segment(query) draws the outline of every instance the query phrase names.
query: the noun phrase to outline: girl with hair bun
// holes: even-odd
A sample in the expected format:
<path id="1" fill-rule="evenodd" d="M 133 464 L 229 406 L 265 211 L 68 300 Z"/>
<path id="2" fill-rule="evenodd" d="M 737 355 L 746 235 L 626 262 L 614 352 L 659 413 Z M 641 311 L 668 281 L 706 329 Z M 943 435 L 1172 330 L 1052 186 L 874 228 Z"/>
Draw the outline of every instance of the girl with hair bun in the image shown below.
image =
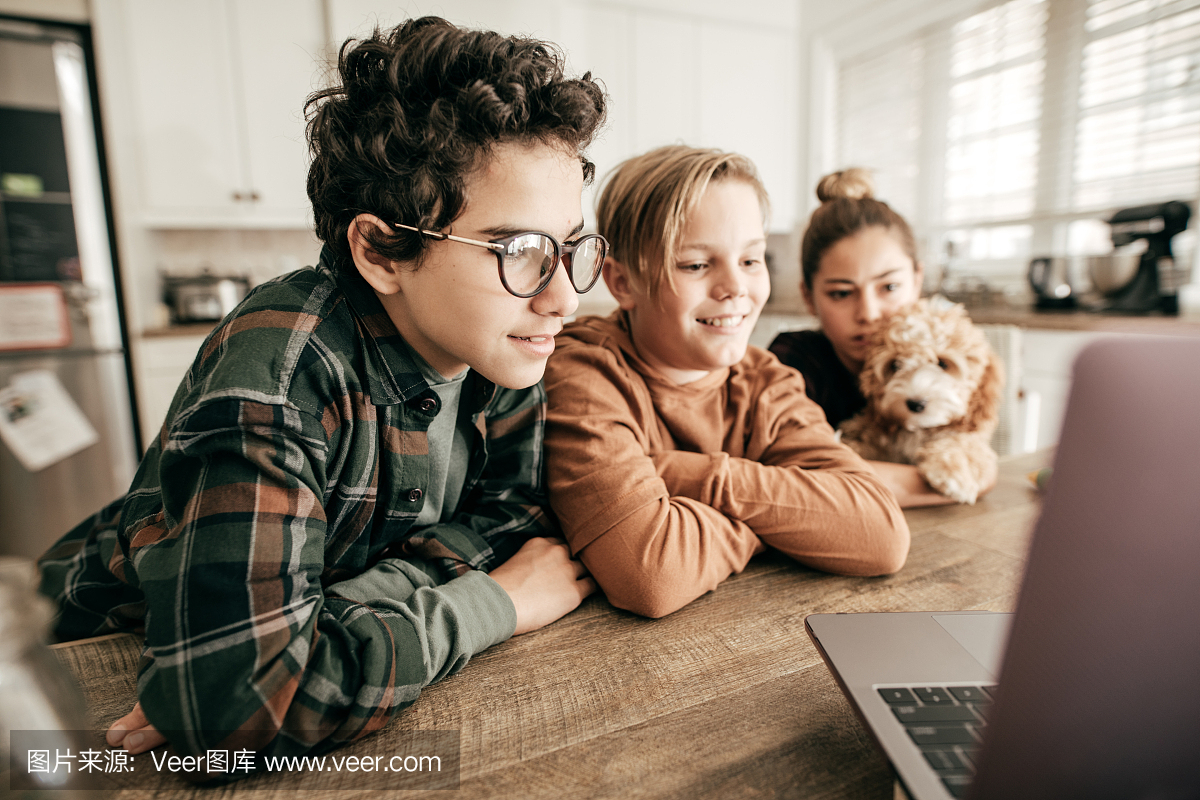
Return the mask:
<path id="1" fill-rule="evenodd" d="M 923 275 L 912 230 L 906 221 L 886 203 L 875 198 L 870 172 L 859 167 L 824 175 L 815 190 L 822 205 L 813 212 L 801 248 L 802 296 L 809 311 L 819 320 L 820 329 L 779 334 L 768 348 L 784 363 L 803 373 L 807 395 L 821 406 L 833 428 L 862 410 L 866 402 L 859 388 L 859 376 L 872 333 L 881 320 L 918 299 Z M 912 465 L 877 462 L 868 462 L 905 508 L 954 502 L 931 488 Z"/>

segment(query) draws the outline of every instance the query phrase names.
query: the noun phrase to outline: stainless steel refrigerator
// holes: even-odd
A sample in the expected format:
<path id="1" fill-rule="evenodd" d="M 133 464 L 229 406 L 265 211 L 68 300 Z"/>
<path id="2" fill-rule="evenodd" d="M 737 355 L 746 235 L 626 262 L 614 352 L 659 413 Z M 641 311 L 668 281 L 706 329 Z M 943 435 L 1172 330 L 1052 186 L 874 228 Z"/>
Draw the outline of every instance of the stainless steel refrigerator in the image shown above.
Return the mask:
<path id="1" fill-rule="evenodd" d="M 0 555 L 37 556 L 71 527 L 126 491 L 140 452 L 110 219 L 99 127 L 93 112 L 96 91 L 86 27 L 0 17 L 0 316 L 0 421 L 6 424 L 0 444 Z M 23 386 L 40 387 L 23 400 Z"/>

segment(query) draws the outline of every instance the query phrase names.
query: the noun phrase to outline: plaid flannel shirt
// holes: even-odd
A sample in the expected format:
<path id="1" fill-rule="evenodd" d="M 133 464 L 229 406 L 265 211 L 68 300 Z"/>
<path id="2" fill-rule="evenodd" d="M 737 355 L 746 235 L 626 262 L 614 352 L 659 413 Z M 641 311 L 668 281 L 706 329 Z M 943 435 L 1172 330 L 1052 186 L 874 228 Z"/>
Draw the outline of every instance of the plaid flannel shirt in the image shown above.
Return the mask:
<path id="1" fill-rule="evenodd" d="M 512 555 L 531 536 L 553 533 L 544 506 L 542 446 L 546 401 L 541 384 L 521 391 L 498 388 L 473 372 L 462 393 L 476 427 L 462 498 L 450 521 L 413 530 L 430 475 L 426 430 L 440 406 L 375 295 L 356 273 L 339 266 L 327 247 L 319 264 L 260 286 L 208 337 L 173 400 L 165 426 L 144 457 L 128 494 L 73 530 L 42 557 L 42 591 L 58 603 L 56 634 L 64 640 L 120 630 L 145 630 L 137 693 L 149 720 L 185 754 L 236 745 L 269 754 L 318 753 L 382 727 L 394 713 L 415 701 L 422 687 L 460 669 L 472 655 L 512 635 L 517 620 L 504 589 L 483 574 Z"/>

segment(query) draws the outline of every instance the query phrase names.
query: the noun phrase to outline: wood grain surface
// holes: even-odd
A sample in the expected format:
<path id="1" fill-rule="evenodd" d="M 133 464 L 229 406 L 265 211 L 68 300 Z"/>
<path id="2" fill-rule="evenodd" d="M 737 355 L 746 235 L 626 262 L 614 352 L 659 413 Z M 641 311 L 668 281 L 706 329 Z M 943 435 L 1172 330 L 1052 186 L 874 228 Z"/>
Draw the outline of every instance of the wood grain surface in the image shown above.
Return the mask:
<path id="1" fill-rule="evenodd" d="M 1012 610 L 1039 498 L 1024 474 L 1050 461 L 1046 452 L 1003 460 L 998 487 L 976 504 L 908 511 L 913 540 L 907 565 L 895 576 L 869 579 L 837 577 L 809 570 L 777 554 L 762 555 L 715 590 L 666 618 L 651 621 L 614 609 L 601 596 L 588 599 L 580 608 L 547 628 L 514 638 L 477 656 L 461 673 L 426 689 L 418 701 L 380 732 L 339 751 L 338 755 L 392 755 L 405 731 L 447 729 L 461 732 L 460 798 L 893 798 L 892 771 L 860 726 L 804 630 L 804 616 L 820 611 Z M 140 641 L 132 635 L 120 635 L 55 646 L 60 659 L 80 681 L 96 725 L 102 729 L 133 706 Z M 302 788 L 278 786 L 266 775 L 222 787 L 198 788 L 165 774 L 106 795 L 115 798 L 250 796 L 264 800 L 348 796 L 429 797 L 428 792 L 364 790 L 361 776 L 337 772 L 307 775 Z"/>

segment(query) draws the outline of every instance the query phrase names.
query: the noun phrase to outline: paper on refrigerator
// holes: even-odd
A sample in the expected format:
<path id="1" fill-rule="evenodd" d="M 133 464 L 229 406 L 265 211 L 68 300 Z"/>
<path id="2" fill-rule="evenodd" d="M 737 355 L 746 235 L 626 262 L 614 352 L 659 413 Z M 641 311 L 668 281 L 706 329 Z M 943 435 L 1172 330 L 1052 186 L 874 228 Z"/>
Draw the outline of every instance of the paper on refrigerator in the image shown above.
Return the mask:
<path id="1" fill-rule="evenodd" d="M 97 442 L 98 434 L 55 374 L 48 370 L 30 370 L 12 376 L 10 384 L 0 390 L 0 437 L 27 470 L 37 472 Z"/>

